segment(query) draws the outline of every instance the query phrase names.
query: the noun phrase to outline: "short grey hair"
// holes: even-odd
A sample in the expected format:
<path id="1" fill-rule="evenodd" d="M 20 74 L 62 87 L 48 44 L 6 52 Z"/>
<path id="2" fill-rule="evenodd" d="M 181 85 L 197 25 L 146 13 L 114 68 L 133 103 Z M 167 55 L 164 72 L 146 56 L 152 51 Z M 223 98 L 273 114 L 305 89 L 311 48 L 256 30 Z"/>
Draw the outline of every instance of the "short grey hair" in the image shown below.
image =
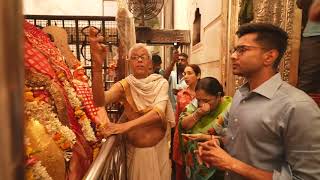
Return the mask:
<path id="1" fill-rule="evenodd" d="M 131 58 L 132 51 L 139 49 L 143 49 L 142 48 L 146 50 L 148 54 L 150 61 L 152 59 L 152 55 L 150 51 L 148 49 L 146 45 L 142 43 L 138 43 L 134 45 L 130 48 L 128 55 L 129 59 Z"/>

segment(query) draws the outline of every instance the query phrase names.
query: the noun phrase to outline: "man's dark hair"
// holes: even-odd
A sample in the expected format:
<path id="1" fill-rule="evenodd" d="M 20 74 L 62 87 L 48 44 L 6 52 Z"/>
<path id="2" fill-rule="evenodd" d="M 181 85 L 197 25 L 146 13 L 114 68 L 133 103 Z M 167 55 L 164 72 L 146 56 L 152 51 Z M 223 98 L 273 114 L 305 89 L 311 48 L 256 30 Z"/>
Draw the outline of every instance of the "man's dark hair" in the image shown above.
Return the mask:
<path id="1" fill-rule="evenodd" d="M 276 71 L 280 63 L 280 61 L 284 54 L 287 48 L 288 40 L 288 34 L 282 29 L 281 28 L 271 24 L 267 23 L 248 23 L 239 27 L 238 31 L 236 33 L 239 38 L 247 34 L 254 33 L 258 34 L 255 40 L 255 41 L 263 46 L 264 48 L 269 49 L 276 49 L 279 53 L 279 55 L 275 61 L 273 65 L 274 70 L 275 69 Z"/>
<path id="2" fill-rule="evenodd" d="M 161 57 L 159 55 L 155 54 L 153 55 L 152 56 L 152 63 L 155 64 L 161 64 L 162 62 Z"/>
<path id="3" fill-rule="evenodd" d="M 188 55 L 185 53 L 180 53 L 179 56 L 182 56 L 186 59 L 188 59 Z"/>
<path id="4" fill-rule="evenodd" d="M 200 79 L 197 84 L 195 90 L 202 90 L 208 94 L 214 96 L 224 96 L 224 93 L 222 85 L 220 83 L 216 78 L 212 77 L 206 77 L 201 79 Z"/>

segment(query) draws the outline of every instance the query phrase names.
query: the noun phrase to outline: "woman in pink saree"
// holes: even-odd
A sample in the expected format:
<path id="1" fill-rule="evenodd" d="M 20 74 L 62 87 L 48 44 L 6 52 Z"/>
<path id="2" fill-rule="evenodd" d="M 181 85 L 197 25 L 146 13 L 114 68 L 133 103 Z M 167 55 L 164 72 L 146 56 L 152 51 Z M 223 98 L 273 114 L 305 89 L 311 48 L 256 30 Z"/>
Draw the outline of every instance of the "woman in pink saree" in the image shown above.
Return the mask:
<path id="1" fill-rule="evenodd" d="M 183 74 L 184 74 L 184 80 L 185 80 L 188 87 L 185 89 L 178 92 L 177 97 L 176 110 L 175 115 L 176 125 L 174 134 L 173 145 L 173 159 L 175 163 L 176 176 L 176 180 L 181 180 L 185 179 L 185 176 L 183 164 L 183 160 L 182 153 L 180 149 L 180 143 L 178 127 L 177 125 L 179 121 L 179 117 L 180 113 L 184 111 L 185 107 L 195 98 L 195 88 L 197 83 L 200 78 L 201 74 L 201 71 L 198 65 L 192 64 L 190 64 L 185 67 Z"/>

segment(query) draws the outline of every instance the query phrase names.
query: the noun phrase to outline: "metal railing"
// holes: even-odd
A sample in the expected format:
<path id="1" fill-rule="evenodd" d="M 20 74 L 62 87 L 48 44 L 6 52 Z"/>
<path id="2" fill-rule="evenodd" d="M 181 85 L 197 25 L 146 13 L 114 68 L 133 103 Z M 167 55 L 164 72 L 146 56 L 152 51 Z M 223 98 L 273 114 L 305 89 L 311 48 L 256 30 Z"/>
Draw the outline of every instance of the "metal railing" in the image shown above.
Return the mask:
<path id="1" fill-rule="evenodd" d="M 124 141 L 124 137 L 121 135 L 116 135 L 109 137 L 106 142 L 104 142 L 102 146 L 98 155 L 92 164 L 90 168 L 87 173 L 83 179 L 86 180 L 126 180 L 126 150 Z"/>

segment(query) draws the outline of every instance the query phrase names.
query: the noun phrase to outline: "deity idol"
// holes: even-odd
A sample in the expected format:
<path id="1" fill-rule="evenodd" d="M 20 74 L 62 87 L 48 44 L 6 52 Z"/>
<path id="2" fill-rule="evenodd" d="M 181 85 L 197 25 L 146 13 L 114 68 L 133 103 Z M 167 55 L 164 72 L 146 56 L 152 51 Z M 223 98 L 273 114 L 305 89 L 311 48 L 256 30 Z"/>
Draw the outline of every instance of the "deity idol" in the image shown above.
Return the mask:
<path id="1" fill-rule="evenodd" d="M 27 159 L 26 164 L 26 175 L 27 179 L 81 179 L 88 169 L 93 159 L 93 147 L 96 146 L 98 140 L 94 131 L 93 124 L 102 123 L 97 120 L 98 109 L 93 106 L 91 91 L 84 77 L 86 75 L 77 76 L 79 74 L 80 66 L 72 74 L 69 68 L 66 64 L 65 58 L 44 32 L 27 22 L 24 22 L 24 35 L 25 39 L 24 43 L 25 75 L 25 107 L 26 131 L 25 135 L 26 155 Z M 78 90 L 81 84 L 82 90 Z"/>

